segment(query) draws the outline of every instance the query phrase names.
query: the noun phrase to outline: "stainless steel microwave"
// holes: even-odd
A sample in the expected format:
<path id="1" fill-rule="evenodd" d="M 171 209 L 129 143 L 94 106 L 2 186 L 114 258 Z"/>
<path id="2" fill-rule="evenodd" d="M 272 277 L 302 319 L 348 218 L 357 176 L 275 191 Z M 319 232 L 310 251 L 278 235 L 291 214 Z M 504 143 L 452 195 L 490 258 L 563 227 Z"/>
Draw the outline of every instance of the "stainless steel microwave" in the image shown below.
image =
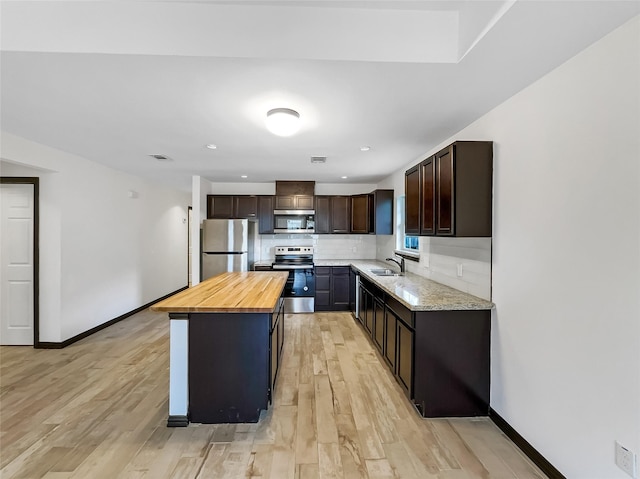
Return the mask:
<path id="1" fill-rule="evenodd" d="M 315 210 L 274 210 L 274 233 L 315 233 Z"/>

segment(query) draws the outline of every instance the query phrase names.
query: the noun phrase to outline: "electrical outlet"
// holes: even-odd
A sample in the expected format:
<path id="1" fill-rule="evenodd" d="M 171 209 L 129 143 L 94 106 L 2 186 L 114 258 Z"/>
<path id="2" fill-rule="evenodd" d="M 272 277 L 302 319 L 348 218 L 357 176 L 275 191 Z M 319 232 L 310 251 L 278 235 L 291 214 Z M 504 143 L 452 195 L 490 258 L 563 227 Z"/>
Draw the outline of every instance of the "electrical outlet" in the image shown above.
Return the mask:
<path id="1" fill-rule="evenodd" d="M 458 263 L 457 266 L 457 275 L 458 277 L 462 277 L 463 275 L 463 265 L 462 263 Z"/>
<path id="2" fill-rule="evenodd" d="M 636 479 L 636 455 L 631 451 L 626 448 L 616 441 L 615 444 L 615 464 L 619 467 L 633 478 Z"/>

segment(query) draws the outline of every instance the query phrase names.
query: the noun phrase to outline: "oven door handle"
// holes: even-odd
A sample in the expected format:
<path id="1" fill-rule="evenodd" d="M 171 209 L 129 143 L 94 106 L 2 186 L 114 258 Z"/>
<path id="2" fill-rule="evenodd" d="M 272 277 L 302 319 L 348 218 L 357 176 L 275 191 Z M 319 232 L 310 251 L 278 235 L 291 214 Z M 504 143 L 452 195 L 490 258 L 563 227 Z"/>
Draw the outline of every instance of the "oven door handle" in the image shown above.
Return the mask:
<path id="1" fill-rule="evenodd" d="M 307 269 L 313 269 L 313 265 L 279 265 L 275 264 L 271 267 L 275 270 L 288 270 Z"/>

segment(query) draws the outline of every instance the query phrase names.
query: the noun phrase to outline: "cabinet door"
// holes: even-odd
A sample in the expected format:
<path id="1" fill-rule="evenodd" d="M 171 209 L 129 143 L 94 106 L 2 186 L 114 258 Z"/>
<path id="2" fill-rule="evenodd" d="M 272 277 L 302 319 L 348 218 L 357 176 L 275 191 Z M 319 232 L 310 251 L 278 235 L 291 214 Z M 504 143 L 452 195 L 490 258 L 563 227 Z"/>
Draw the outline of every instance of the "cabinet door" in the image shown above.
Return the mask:
<path id="1" fill-rule="evenodd" d="M 454 213 L 455 209 L 454 198 L 454 170 L 453 145 L 445 150 L 439 152 L 436 157 L 436 235 L 454 235 Z"/>
<path id="2" fill-rule="evenodd" d="M 314 197 L 312 196 L 295 196 L 295 201 L 294 199 L 295 207 L 296 209 L 311 210 L 313 209 L 314 205 Z"/>
<path id="3" fill-rule="evenodd" d="M 350 196 L 331 196 L 331 233 L 350 233 Z"/>
<path id="4" fill-rule="evenodd" d="M 228 219 L 233 218 L 234 210 L 234 203 L 232 195 L 207 195 L 207 219 Z"/>
<path id="5" fill-rule="evenodd" d="M 373 298 L 369 291 L 361 285 L 360 290 L 361 294 L 360 299 L 360 312 L 361 322 L 369 334 L 370 335 L 372 330 L 373 318 Z"/>
<path id="6" fill-rule="evenodd" d="M 331 213 L 330 196 L 315 196 L 315 232 L 318 234 L 330 234 L 330 223 Z"/>
<path id="7" fill-rule="evenodd" d="M 234 218 L 243 218 L 252 219 L 257 218 L 258 214 L 258 200 L 257 196 L 234 196 Z"/>
<path id="8" fill-rule="evenodd" d="M 332 309 L 331 290 L 331 267 L 315 267 L 315 296 L 314 307 L 315 311 L 329 311 Z"/>
<path id="9" fill-rule="evenodd" d="M 434 235 L 436 231 L 435 225 L 436 223 L 435 207 L 436 209 L 435 182 L 436 165 L 435 156 L 425 160 L 420 164 L 421 188 L 421 212 L 420 235 Z"/>
<path id="10" fill-rule="evenodd" d="M 298 195 L 290 195 L 288 196 L 275 196 L 275 209 L 280 210 L 285 210 L 300 209 L 309 210 L 313 209 L 314 203 L 314 196 Z"/>
<path id="11" fill-rule="evenodd" d="M 369 206 L 370 200 L 368 195 L 357 195 L 351 196 L 351 233 L 368 234 L 370 231 L 370 226 L 369 215 L 370 217 Z"/>
<path id="12" fill-rule="evenodd" d="M 365 308 L 365 327 L 371 336 L 373 333 L 374 314 L 375 308 L 374 300 L 373 296 L 370 292 L 365 290 L 366 292 L 365 297 L 366 295 Z"/>
<path id="13" fill-rule="evenodd" d="M 259 234 L 273 234 L 273 216 L 275 197 L 273 196 L 258 196 L 258 224 Z"/>
<path id="14" fill-rule="evenodd" d="M 369 215 L 370 221 L 369 231 L 377 235 L 389 235 L 393 234 L 394 220 L 394 189 L 386 189 L 384 190 L 375 190 L 372 195 L 369 195 L 370 199 L 369 207 L 370 209 Z"/>
<path id="15" fill-rule="evenodd" d="M 384 327 L 385 331 L 384 342 L 384 357 L 390 366 L 391 370 L 395 375 L 396 357 L 396 340 L 397 320 L 395 315 L 390 309 L 385 309 L 385 316 Z"/>
<path id="16" fill-rule="evenodd" d="M 384 305 L 378 298 L 374 299 L 373 324 L 373 331 L 372 338 L 375 345 L 381 353 L 383 352 L 384 336 Z"/>
<path id="17" fill-rule="evenodd" d="M 405 176 L 405 234 L 410 235 L 420 235 L 420 206 L 421 200 L 420 195 L 421 191 L 420 186 L 420 174 L 419 165 L 416 166 L 406 171 Z"/>
<path id="18" fill-rule="evenodd" d="M 288 210 L 295 209 L 295 196 L 275 196 L 275 209 L 280 210 Z"/>
<path id="19" fill-rule="evenodd" d="M 349 310 L 350 300 L 350 284 L 349 277 L 350 267 L 333 267 L 332 270 L 331 282 L 332 302 L 332 310 L 339 311 L 345 311 Z"/>
<path id="20" fill-rule="evenodd" d="M 407 397 L 412 398 L 413 352 L 414 332 L 398 319 L 396 333 L 397 338 L 396 375 L 400 384 L 404 390 Z"/>

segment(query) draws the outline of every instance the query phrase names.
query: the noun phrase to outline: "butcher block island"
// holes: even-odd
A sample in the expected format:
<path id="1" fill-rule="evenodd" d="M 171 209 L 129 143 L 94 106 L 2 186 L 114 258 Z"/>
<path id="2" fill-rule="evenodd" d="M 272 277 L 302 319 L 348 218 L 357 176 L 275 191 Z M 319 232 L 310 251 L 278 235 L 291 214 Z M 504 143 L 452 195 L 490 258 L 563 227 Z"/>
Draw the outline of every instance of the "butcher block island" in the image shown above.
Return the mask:
<path id="1" fill-rule="evenodd" d="M 284 301 L 282 296 L 288 272 L 271 272 L 229 272 L 218 275 L 155 304 L 150 309 L 169 313 L 170 325 L 170 382 L 168 427 L 187 426 L 189 422 L 202 423 L 232 423 L 257 422 L 261 411 L 271 402 L 284 339 Z"/>

